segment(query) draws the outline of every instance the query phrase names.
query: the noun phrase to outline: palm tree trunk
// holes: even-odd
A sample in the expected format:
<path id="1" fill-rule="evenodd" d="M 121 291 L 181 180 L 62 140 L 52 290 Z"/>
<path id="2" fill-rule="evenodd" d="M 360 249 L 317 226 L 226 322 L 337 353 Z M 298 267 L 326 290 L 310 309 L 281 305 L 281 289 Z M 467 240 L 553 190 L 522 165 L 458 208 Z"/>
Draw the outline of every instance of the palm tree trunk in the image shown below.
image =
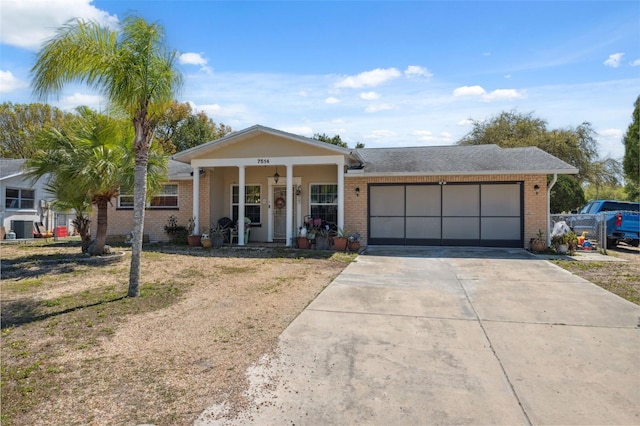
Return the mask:
<path id="1" fill-rule="evenodd" d="M 135 131 L 136 135 L 134 143 L 135 156 L 134 177 L 134 222 L 132 240 L 132 253 L 129 282 L 128 297 L 138 297 L 140 294 L 140 277 L 141 259 L 143 239 L 147 181 L 147 174 L 148 154 L 150 146 L 148 142 L 150 135 L 149 126 L 144 119 L 139 119 L 137 116 L 134 120 Z M 146 110 L 143 116 L 146 116 Z"/>
<path id="2" fill-rule="evenodd" d="M 90 254 L 93 256 L 100 255 L 104 254 L 104 248 L 106 240 L 107 230 L 107 218 L 108 212 L 107 205 L 110 200 L 103 198 L 99 198 L 96 203 L 97 207 L 97 220 L 96 239 L 91 248 L 90 249 Z"/>
<path id="3" fill-rule="evenodd" d="M 77 230 L 81 238 L 81 247 L 82 253 L 87 253 L 91 243 L 90 230 L 89 226 L 90 224 L 90 219 L 83 214 L 85 213 L 76 210 L 76 215 L 72 223 Z"/>

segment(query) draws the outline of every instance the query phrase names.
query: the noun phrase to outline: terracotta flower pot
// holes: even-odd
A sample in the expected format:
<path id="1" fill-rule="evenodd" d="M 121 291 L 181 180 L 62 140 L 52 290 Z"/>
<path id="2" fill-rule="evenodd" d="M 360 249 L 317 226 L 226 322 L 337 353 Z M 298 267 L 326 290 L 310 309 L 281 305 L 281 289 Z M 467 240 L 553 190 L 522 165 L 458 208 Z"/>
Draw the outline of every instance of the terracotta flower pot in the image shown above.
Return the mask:
<path id="1" fill-rule="evenodd" d="M 298 248 L 303 249 L 308 249 L 310 246 L 310 242 L 308 238 L 306 237 L 299 237 L 297 238 Z"/>
<path id="2" fill-rule="evenodd" d="M 360 248 L 360 242 L 358 241 L 351 241 L 348 243 L 348 247 L 349 251 L 353 252 L 357 252 Z"/>
<path id="3" fill-rule="evenodd" d="M 190 235 L 186 238 L 188 238 L 188 245 L 191 247 L 199 247 L 201 244 L 201 235 Z"/>
<path id="4" fill-rule="evenodd" d="M 349 240 L 345 237 L 334 237 L 333 242 L 334 242 L 334 246 L 336 251 L 345 251 L 347 247 L 348 241 Z"/>

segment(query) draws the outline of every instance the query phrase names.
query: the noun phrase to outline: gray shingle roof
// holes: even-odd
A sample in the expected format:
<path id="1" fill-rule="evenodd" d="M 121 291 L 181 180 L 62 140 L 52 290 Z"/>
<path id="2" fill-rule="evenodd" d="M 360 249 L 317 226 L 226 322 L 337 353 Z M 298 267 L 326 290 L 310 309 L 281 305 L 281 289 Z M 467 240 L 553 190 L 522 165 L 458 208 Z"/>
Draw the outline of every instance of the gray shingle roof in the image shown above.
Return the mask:
<path id="1" fill-rule="evenodd" d="M 496 145 L 477 145 L 469 146 L 454 145 L 450 146 L 393 148 L 368 148 L 358 149 L 357 153 L 364 162 L 364 174 L 464 174 L 549 173 L 572 174 L 579 172 L 574 167 L 536 147 L 516 148 L 501 148 Z"/>
<path id="2" fill-rule="evenodd" d="M 23 172 L 22 167 L 27 160 L 21 159 L 6 159 L 2 158 L 0 161 L 0 179 L 2 179 L 19 174 Z"/>
<path id="3" fill-rule="evenodd" d="M 175 160 L 169 159 L 167 167 L 168 169 L 168 180 L 174 180 L 191 179 L 191 175 L 192 169 L 190 165 Z"/>

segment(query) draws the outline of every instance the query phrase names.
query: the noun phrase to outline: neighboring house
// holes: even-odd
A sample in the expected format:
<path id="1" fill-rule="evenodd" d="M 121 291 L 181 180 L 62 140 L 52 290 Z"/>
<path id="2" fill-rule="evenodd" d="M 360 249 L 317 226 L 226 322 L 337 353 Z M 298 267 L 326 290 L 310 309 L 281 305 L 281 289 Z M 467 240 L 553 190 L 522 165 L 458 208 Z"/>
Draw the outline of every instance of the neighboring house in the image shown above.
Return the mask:
<path id="1" fill-rule="evenodd" d="M 22 159 L 0 159 L 0 226 L 4 227 L 4 232 L 7 233 L 11 230 L 16 233 L 16 238 L 33 238 L 33 222 L 41 222 L 47 231 L 53 231 L 54 225 L 54 213 L 49 207 L 50 203 L 54 198 L 45 188 L 46 176 L 33 183 L 31 178 L 27 178 L 23 166 L 26 160 Z M 3 233 L 0 238 L 6 238 Z"/>
<path id="2" fill-rule="evenodd" d="M 239 212 L 251 219 L 250 241 L 266 242 L 281 241 L 290 244 L 307 217 L 319 218 L 361 234 L 363 244 L 424 245 L 450 245 L 523 247 L 541 230 L 548 229 L 548 198 L 547 175 L 578 173 L 574 167 L 535 147 L 504 149 L 494 145 L 348 149 L 267 127 L 256 125 L 174 155 L 173 159 L 186 164 L 178 168 L 173 160 L 163 198 L 151 203 L 145 217 L 145 232 L 151 240 L 169 240 L 163 229 L 171 213 L 177 216 L 179 224 L 185 224 L 193 216 L 200 231 L 212 227 L 221 217 L 240 218 Z M 109 214 L 109 234 L 127 234 L 132 227 L 132 199 L 122 196 Z M 245 244 L 243 231 L 238 233 L 239 245 Z"/>

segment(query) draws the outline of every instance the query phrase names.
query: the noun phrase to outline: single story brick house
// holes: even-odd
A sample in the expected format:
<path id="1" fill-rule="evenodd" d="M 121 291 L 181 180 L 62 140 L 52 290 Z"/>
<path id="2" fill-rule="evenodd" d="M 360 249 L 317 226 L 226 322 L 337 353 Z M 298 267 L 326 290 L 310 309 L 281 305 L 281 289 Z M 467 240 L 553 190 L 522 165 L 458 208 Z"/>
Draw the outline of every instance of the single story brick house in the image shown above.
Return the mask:
<path id="1" fill-rule="evenodd" d="M 505 149 L 495 145 L 349 149 L 267 127 L 256 125 L 174 155 L 170 161 L 169 179 L 163 192 L 150 203 L 146 215 L 145 232 L 152 241 L 169 240 L 163 229 L 170 215 L 175 215 L 181 225 L 194 217 L 199 232 L 216 224 L 221 217 L 228 217 L 237 222 L 240 212 L 251 220 L 250 241 L 291 243 L 307 218 L 318 218 L 361 234 L 363 245 L 450 245 L 512 247 L 526 247 L 530 238 L 548 229 L 549 191 L 546 175 L 576 174 L 576 168 L 535 147 Z M 127 234 L 132 228 L 132 196 L 121 195 L 109 215 L 109 234 Z M 238 244 L 244 245 L 244 221 L 239 220 Z"/>

